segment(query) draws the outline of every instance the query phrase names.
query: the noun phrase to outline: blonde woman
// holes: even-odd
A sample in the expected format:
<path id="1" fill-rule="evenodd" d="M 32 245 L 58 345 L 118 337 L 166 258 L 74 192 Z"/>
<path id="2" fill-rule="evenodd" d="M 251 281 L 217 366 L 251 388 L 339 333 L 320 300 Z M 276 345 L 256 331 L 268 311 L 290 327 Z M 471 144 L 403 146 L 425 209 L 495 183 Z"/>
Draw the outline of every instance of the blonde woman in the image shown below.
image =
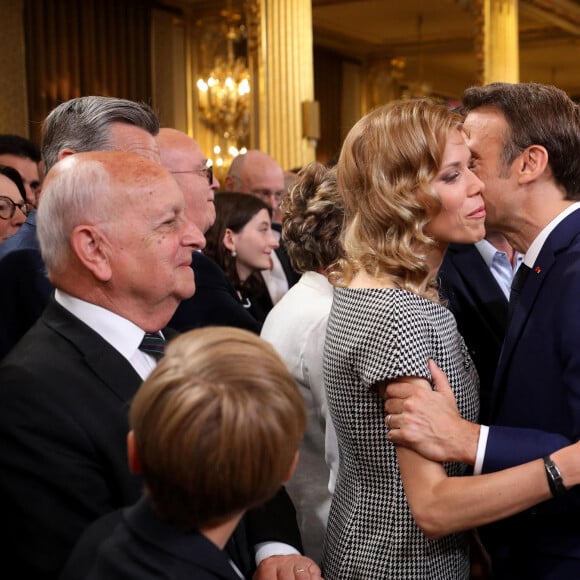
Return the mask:
<path id="1" fill-rule="evenodd" d="M 373 111 L 358 122 L 346 138 L 337 167 L 337 183 L 345 205 L 344 258 L 329 320 L 325 349 L 324 374 L 331 414 L 338 438 L 341 464 L 330 514 L 323 564 L 325 580 L 350 579 L 468 579 L 470 568 L 466 534 L 459 532 L 481 523 L 504 517 L 551 496 L 541 461 L 488 476 L 458 478 L 466 473 L 466 466 L 460 463 L 439 464 L 424 459 L 409 449 L 397 448 L 387 440 L 380 387 L 403 377 L 431 379 L 428 362 L 432 358 L 448 377 L 461 415 L 471 421 L 478 415 L 478 378 L 452 314 L 439 302 L 435 278 L 449 242 L 472 243 L 483 237 L 485 212 L 482 196 L 483 184 L 470 169 L 470 152 L 461 136 L 461 118 L 443 107 L 423 100 L 394 103 Z"/>

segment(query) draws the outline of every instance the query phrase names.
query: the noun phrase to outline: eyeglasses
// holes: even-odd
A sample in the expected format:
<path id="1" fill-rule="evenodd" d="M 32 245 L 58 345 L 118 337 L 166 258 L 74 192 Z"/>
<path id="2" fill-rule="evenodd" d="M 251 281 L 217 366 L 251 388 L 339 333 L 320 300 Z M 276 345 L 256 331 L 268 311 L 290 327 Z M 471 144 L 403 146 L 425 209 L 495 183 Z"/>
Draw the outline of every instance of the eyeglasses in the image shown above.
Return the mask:
<path id="1" fill-rule="evenodd" d="M 213 184 L 213 167 L 208 160 L 206 163 L 206 166 L 198 169 L 187 171 L 171 171 L 172 174 L 186 174 L 190 173 L 194 174 L 203 175 L 207 178 L 210 188 Z"/>
<path id="2" fill-rule="evenodd" d="M 14 215 L 17 207 L 26 217 L 32 208 L 28 203 L 24 202 L 16 203 L 10 197 L 0 195 L 0 219 L 7 220 L 11 219 Z"/>

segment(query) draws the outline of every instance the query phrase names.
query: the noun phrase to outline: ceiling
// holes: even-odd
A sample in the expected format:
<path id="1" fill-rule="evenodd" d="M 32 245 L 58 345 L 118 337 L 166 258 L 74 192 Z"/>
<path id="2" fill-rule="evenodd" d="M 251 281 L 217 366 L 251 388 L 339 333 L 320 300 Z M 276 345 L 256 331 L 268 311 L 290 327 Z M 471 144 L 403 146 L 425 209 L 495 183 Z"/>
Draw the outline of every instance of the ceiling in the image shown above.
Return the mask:
<path id="1" fill-rule="evenodd" d="M 405 80 L 427 84 L 434 93 L 459 98 L 465 88 L 478 81 L 474 39 L 478 29 L 473 7 L 484 0 L 312 0 L 314 45 L 326 48 L 363 63 L 376 59 L 397 59 L 404 67 Z M 580 99 L 580 0 L 519 0 L 519 26 L 520 80 L 554 84 L 565 90 L 575 98 Z M 167 4 L 189 5 L 201 10 L 217 12 L 226 5 L 241 8 L 246 0 L 161 0 Z"/>
<path id="2" fill-rule="evenodd" d="M 404 66 L 403 73 L 408 80 L 426 83 L 436 93 L 458 98 L 464 89 L 477 81 L 477 66 L 474 47 L 474 40 L 477 28 L 471 0 L 313 0 L 314 45 L 325 47 L 362 62 L 377 59 L 399 59 Z M 555 84 L 573 96 L 580 97 L 580 0 L 519 0 L 520 60 L 520 80 Z"/>

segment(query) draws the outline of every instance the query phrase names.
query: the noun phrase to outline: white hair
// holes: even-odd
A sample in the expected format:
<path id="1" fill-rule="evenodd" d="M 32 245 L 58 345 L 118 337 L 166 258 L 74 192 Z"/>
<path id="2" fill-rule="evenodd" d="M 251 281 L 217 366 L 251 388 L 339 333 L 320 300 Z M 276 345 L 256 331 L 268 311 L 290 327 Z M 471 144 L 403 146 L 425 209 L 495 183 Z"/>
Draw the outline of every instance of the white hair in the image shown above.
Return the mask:
<path id="1" fill-rule="evenodd" d="M 70 239 L 73 229 L 79 225 L 103 223 L 111 218 L 110 208 L 113 197 L 109 194 L 112 185 L 109 173 L 99 160 L 76 159 L 72 156 L 59 162 L 46 178 L 37 215 L 37 233 L 43 259 L 49 274 L 61 271 L 65 268 L 71 253 Z"/>

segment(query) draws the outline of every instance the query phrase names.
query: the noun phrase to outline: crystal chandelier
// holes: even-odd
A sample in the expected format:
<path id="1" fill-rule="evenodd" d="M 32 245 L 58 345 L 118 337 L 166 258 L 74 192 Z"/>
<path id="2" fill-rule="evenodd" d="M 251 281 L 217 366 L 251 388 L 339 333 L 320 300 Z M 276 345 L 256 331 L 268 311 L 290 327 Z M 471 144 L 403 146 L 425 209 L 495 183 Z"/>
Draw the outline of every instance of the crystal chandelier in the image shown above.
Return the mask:
<path id="1" fill-rule="evenodd" d="M 250 74 L 242 58 L 225 60 L 218 58 L 213 69 L 206 79 L 200 78 L 197 82 L 199 105 L 202 122 L 215 134 L 226 139 L 244 143 L 249 133 L 250 109 Z"/>
<path id="2" fill-rule="evenodd" d="M 214 147 L 214 160 L 217 166 L 227 165 L 247 144 L 250 131 L 250 118 L 251 98 L 250 71 L 248 70 L 246 58 L 241 56 L 234 57 L 234 44 L 245 38 L 245 26 L 240 24 L 242 16 L 231 9 L 231 2 L 228 2 L 228 9 L 221 12 L 225 22 L 224 30 L 227 43 L 227 55 L 216 56 L 211 70 L 206 77 L 197 79 L 198 106 L 201 121 L 216 137 L 219 144 Z"/>

